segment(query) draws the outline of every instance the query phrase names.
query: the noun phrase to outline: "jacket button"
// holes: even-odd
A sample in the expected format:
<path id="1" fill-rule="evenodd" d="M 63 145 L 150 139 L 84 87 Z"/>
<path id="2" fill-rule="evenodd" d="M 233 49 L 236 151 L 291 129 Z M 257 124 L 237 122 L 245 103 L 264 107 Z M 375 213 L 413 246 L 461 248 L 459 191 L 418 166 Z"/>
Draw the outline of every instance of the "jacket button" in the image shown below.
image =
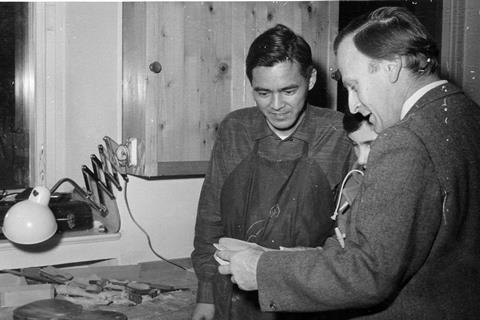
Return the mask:
<path id="1" fill-rule="evenodd" d="M 275 311 L 276 309 L 277 311 L 277 305 L 272 301 L 269 306 L 271 310 Z"/>

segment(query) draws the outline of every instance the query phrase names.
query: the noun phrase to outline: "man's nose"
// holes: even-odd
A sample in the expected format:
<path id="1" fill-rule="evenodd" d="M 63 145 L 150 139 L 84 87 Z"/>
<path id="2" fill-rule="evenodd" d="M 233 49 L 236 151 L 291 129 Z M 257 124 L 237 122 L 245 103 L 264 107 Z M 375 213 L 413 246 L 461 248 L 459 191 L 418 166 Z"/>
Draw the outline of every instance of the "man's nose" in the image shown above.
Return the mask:
<path id="1" fill-rule="evenodd" d="M 274 93 L 272 97 L 272 100 L 271 105 L 272 109 L 277 110 L 281 109 L 283 106 L 283 101 L 281 95 L 277 93 Z"/>
<path id="2" fill-rule="evenodd" d="M 349 109 L 352 114 L 359 112 L 359 107 L 362 105 L 359 99 L 358 98 L 357 94 L 353 92 L 349 92 L 348 95 L 348 101 Z"/>

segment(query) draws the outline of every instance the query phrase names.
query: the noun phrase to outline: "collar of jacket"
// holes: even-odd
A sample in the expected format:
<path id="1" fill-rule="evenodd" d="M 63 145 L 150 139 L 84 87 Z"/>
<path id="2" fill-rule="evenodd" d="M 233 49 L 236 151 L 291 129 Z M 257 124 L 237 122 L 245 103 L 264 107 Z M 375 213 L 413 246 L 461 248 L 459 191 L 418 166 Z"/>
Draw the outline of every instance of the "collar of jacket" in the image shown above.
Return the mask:
<path id="1" fill-rule="evenodd" d="M 435 100 L 442 98 L 462 92 L 463 91 L 451 83 L 447 81 L 447 83 L 438 86 L 429 91 L 422 96 L 414 105 L 405 116 L 404 119 L 408 118 L 411 115 L 428 104 Z"/>
<path id="2" fill-rule="evenodd" d="M 311 138 L 314 132 L 314 125 L 312 119 L 311 111 L 314 107 L 307 103 L 305 107 L 305 115 L 300 124 L 290 137 L 292 138 L 299 139 L 306 142 L 311 141 Z M 257 126 L 254 131 L 252 135 L 254 141 L 259 140 L 268 136 L 274 135 L 276 136 L 274 132 L 270 129 L 267 123 L 264 115 L 262 113 L 262 125 Z"/>

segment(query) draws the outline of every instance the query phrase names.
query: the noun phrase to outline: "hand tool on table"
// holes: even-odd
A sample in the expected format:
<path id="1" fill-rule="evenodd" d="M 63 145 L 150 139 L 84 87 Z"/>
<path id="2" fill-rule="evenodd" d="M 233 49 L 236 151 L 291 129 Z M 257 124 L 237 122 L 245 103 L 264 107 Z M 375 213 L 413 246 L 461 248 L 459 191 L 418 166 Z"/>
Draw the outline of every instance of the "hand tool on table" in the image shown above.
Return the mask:
<path id="1" fill-rule="evenodd" d="M 27 279 L 33 280 L 37 282 L 46 283 L 63 284 L 73 279 L 73 276 L 67 273 L 61 271 L 51 266 L 41 268 L 35 267 L 26 268 L 18 270 L 6 269 L 1 271 L 11 274 L 23 277 Z"/>

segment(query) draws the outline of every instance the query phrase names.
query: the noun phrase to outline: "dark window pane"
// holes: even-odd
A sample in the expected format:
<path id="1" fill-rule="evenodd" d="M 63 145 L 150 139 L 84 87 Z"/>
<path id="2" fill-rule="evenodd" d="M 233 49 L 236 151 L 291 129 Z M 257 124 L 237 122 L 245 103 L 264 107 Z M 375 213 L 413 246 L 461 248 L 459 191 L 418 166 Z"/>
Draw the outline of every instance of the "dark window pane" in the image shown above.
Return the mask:
<path id="1" fill-rule="evenodd" d="M 27 3 L 0 3 L 0 169 L 0 189 L 14 189 L 28 186 L 29 150 L 26 109 L 22 98 L 19 98 L 19 87 L 16 91 L 16 73 L 23 68 L 24 57 Z"/>

